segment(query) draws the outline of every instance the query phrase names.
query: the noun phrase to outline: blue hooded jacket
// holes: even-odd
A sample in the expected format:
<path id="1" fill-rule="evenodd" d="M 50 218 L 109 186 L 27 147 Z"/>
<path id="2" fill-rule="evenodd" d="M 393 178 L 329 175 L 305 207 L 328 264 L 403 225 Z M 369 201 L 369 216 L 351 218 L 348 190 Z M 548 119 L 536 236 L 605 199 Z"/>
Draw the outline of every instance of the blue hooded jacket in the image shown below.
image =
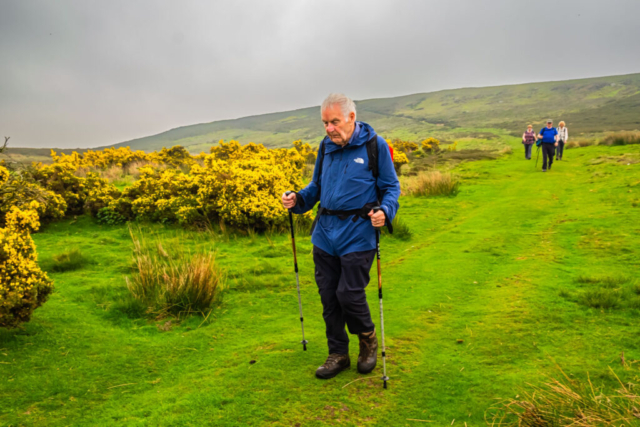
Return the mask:
<path id="1" fill-rule="evenodd" d="M 388 222 L 392 221 L 399 207 L 400 186 L 386 141 L 381 137 L 376 135 L 372 127 L 364 122 L 356 122 L 355 130 L 348 144 L 342 147 L 334 143 L 326 136 L 323 142 L 326 146 L 322 169 L 320 186 L 317 186 L 321 153 L 319 151 L 312 182 L 297 193 L 298 203 L 291 211 L 300 214 L 310 211 L 319 200 L 325 209 L 342 211 L 361 209 L 365 204 L 378 202 L 376 185 L 381 196 L 380 205 L 384 212 Z M 358 218 L 354 223 L 353 216 L 344 219 L 331 215 L 321 215 L 312 235 L 312 244 L 333 256 L 342 256 L 350 253 L 375 249 L 375 231 L 370 219 Z M 375 136 L 377 137 L 379 174 L 377 182 L 368 166 L 367 142 Z"/>

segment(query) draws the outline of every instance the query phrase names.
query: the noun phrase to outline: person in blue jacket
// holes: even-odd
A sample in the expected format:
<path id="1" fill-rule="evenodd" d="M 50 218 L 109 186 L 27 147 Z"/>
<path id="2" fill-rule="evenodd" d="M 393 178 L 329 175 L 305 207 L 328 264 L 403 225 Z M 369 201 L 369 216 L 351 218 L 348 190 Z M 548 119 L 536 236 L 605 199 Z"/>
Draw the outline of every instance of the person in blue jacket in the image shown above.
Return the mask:
<path id="1" fill-rule="evenodd" d="M 555 148 L 558 144 L 558 133 L 557 129 L 553 127 L 553 121 L 549 119 L 545 128 L 542 128 L 538 136 L 542 141 L 543 162 L 542 169 L 543 172 L 550 170 L 553 162 L 553 158 L 555 153 Z M 547 164 L 547 159 L 548 161 L 548 167 Z"/>
<path id="2" fill-rule="evenodd" d="M 312 209 L 316 203 L 321 202 L 312 235 L 315 276 L 322 304 L 329 354 L 324 364 L 316 370 L 316 377 L 323 379 L 331 378 L 350 366 L 349 340 L 345 325 L 351 334 L 358 334 L 360 349 L 357 366 L 359 373 L 369 373 L 376 367 L 378 342 L 366 297 L 365 289 L 369 282 L 369 274 L 376 252 L 375 228 L 390 224 L 399 208 L 400 187 L 387 143 L 367 123 L 356 121 L 355 103 L 343 94 L 330 94 L 321 106 L 321 116 L 327 134 L 321 143 L 312 180 L 304 189 L 281 196 L 284 207 L 300 215 Z M 367 143 L 378 145 L 378 178 L 374 177 L 369 167 Z M 372 209 L 376 204 L 382 208 L 375 214 Z"/>

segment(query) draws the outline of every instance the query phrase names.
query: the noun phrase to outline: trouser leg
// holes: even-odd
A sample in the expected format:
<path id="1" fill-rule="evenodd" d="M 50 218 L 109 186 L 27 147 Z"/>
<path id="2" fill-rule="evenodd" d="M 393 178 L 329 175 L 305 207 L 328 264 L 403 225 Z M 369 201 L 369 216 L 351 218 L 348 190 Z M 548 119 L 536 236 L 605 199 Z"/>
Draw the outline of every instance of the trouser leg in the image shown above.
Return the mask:
<path id="1" fill-rule="evenodd" d="M 370 251 L 354 252 L 340 257 L 341 265 L 341 273 L 337 293 L 336 293 L 341 306 L 344 318 L 351 334 L 356 334 L 373 331 L 375 328 L 372 321 L 368 303 L 367 302 L 365 289 L 369 282 L 370 278 L 369 274 L 376 251 L 371 249 Z"/>
<path id="2" fill-rule="evenodd" d="M 564 151 L 565 142 L 561 140 L 559 141 L 558 142 L 557 153 L 556 158 L 558 159 L 562 159 L 562 158 Z"/>
<path id="3" fill-rule="evenodd" d="M 341 262 L 339 257 L 335 257 L 314 246 L 313 251 L 313 255 L 315 266 L 315 277 L 323 308 L 323 316 L 325 323 L 329 353 L 348 354 L 349 350 L 349 339 L 345 329 L 345 321 L 342 308 L 337 296 L 337 292 L 341 275 Z"/>
<path id="4" fill-rule="evenodd" d="M 525 155 L 526 159 L 531 159 L 532 151 L 532 144 L 526 144 L 525 147 Z"/>
<path id="5" fill-rule="evenodd" d="M 553 162 L 553 158 L 555 151 L 555 149 L 554 144 L 548 143 L 544 143 L 542 144 L 543 156 L 543 169 L 550 169 Z"/>

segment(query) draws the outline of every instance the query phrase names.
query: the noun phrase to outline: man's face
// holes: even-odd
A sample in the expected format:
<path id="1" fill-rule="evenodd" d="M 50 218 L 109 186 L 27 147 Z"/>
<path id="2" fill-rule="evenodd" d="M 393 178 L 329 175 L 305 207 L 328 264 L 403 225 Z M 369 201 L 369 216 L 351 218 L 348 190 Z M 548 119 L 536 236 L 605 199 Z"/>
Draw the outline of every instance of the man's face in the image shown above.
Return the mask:
<path id="1" fill-rule="evenodd" d="M 550 122 L 547 123 L 547 128 L 551 128 L 552 127 L 552 123 Z"/>
<path id="2" fill-rule="evenodd" d="M 347 121 L 344 117 L 342 111 L 339 105 L 331 105 L 321 112 L 321 116 L 325 129 L 326 133 L 333 142 L 339 145 L 343 145 L 348 142 L 355 128 L 355 113 L 350 112 Z"/>

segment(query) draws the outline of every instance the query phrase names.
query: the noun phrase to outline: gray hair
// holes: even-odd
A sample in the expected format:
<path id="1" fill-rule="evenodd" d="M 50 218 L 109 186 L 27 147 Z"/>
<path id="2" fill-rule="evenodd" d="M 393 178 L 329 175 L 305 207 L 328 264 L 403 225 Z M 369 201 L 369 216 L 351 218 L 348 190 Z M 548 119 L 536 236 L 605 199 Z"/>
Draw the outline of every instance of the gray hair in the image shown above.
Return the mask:
<path id="1" fill-rule="evenodd" d="M 325 110 L 329 107 L 335 105 L 339 105 L 346 121 L 348 117 L 351 112 L 357 115 L 356 111 L 356 107 L 354 101 L 345 95 L 338 93 L 331 93 L 323 102 L 321 106 L 321 112 Z"/>

